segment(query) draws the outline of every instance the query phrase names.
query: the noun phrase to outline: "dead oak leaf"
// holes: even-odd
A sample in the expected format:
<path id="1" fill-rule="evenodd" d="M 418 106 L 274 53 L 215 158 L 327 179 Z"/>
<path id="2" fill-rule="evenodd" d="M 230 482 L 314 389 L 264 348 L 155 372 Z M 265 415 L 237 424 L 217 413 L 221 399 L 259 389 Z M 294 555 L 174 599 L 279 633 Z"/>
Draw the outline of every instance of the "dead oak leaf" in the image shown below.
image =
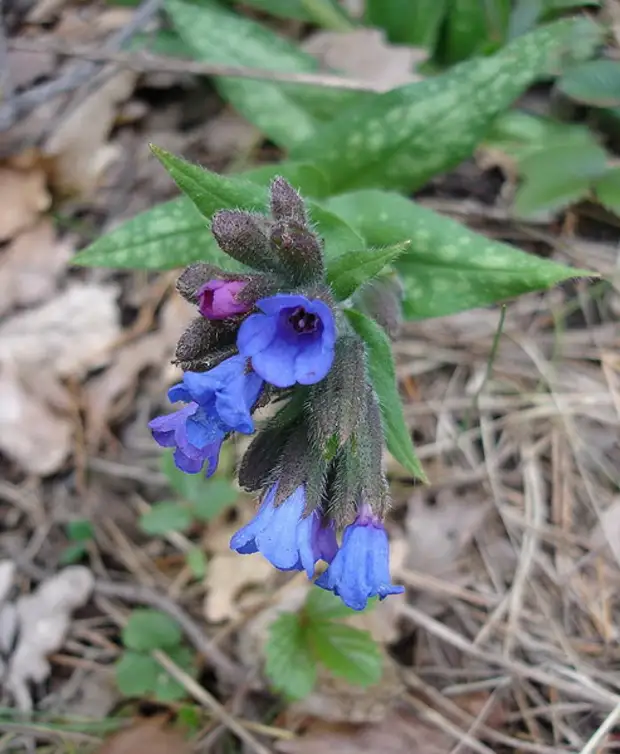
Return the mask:
<path id="1" fill-rule="evenodd" d="M 48 209 L 51 203 L 51 197 L 46 187 L 46 176 L 43 170 L 39 168 L 34 168 L 27 170 L 22 170 L 5 167 L 0 167 L 0 241 L 5 241 L 11 239 L 21 231 L 31 226 L 40 214 Z"/>
<path id="2" fill-rule="evenodd" d="M 69 241 L 57 239 L 52 220 L 43 217 L 36 225 L 17 236 L 0 257 L 0 316 L 14 307 L 48 301 L 55 290 L 57 281 L 73 252 L 73 244 Z"/>
<path id="3" fill-rule="evenodd" d="M 204 603 L 203 611 L 206 619 L 211 622 L 218 622 L 237 617 L 239 613 L 238 597 L 242 589 L 252 586 L 264 586 L 273 576 L 273 569 L 269 562 L 259 554 L 246 555 L 241 558 L 235 553 L 214 555 L 210 561 L 205 584 L 207 588 L 207 594 Z"/>

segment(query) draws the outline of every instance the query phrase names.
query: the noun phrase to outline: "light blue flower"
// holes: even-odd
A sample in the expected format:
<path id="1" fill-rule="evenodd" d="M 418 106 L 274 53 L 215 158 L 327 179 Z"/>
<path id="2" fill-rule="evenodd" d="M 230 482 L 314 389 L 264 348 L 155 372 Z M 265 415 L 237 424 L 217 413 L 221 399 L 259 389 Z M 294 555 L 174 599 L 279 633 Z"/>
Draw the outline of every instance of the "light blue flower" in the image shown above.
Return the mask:
<path id="1" fill-rule="evenodd" d="M 328 568 L 316 581 L 317 586 L 330 591 L 341 598 L 345 605 L 355 610 L 363 610 L 371 597 L 378 596 L 381 600 L 391 594 L 398 594 L 404 592 L 404 587 L 392 585 L 389 570 L 389 545 L 386 531 L 380 520 L 374 516 L 369 506 L 363 505 L 355 521 L 345 529 L 341 546 Z"/>
<path id="2" fill-rule="evenodd" d="M 268 491 L 255 517 L 231 538 L 230 548 L 242 554 L 249 554 L 259 552 L 280 570 L 305 570 L 309 578 L 312 578 L 316 562 L 321 559 L 330 562 L 338 549 L 334 530 L 332 524 L 324 525 L 321 518 L 320 512 L 316 510 L 305 516 L 306 498 L 304 486 L 300 485 L 294 492 L 279 505 L 274 505 L 278 484 L 274 484 Z"/>

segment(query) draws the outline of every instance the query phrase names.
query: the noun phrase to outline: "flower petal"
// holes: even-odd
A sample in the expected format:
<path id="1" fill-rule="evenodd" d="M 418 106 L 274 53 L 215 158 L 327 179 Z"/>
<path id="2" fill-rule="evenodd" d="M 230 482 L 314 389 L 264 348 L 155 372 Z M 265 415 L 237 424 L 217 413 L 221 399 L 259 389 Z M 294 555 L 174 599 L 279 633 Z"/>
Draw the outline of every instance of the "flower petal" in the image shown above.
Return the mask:
<path id="1" fill-rule="evenodd" d="M 298 383 L 306 385 L 317 383 L 327 375 L 333 363 L 334 355 L 334 348 L 326 349 L 320 339 L 313 343 L 300 349 L 298 354 L 295 359 L 294 372 L 295 379 Z"/>
<path id="2" fill-rule="evenodd" d="M 246 318 L 239 328 L 237 339 L 237 346 L 240 353 L 245 357 L 251 357 L 268 347 L 276 335 L 277 324 L 275 319 L 261 314 L 253 314 Z"/>
<path id="3" fill-rule="evenodd" d="M 279 314 L 282 309 L 287 308 L 293 308 L 302 307 L 309 309 L 312 302 L 303 295 L 295 294 L 277 294 L 259 300 L 255 303 L 265 314 L 271 316 Z"/>
<path id="4" fill-rule="evenodd" d="M 252 357 L 252 365 L 255 371 L 268 383 L 280 388 L 289 387 L 295 384 L 295 363 L 299 350 L 298 345 L 289 343 L 285 340 L 276 338 L 267 348 Z"/>

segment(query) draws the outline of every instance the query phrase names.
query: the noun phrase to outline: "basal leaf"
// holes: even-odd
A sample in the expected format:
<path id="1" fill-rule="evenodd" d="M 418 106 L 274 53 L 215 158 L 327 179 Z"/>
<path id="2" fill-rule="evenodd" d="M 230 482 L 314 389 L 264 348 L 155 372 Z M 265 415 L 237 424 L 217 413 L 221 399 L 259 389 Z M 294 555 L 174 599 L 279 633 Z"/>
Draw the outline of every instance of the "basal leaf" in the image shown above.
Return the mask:
<path id="1" fill-rule="evenodd" d="M 292 159 L 312 160 L 327 177 L 334 193 L 360 187 L 382 187 L 405 190 L 420 187 L 431 177 L 456 165 L 471 154 L 494 118 L 505 109 L 534 81 L 546 72 L 554 61 L 559 58 L 579 21 L 568 20 L 546 26 L 515 40 L 493 56 L 464 62 L 443 75 L 393 90 L 349 109 L 306 141 L 292 150 Z"/>
<path id="2" fill-rule="evenodd" d="M 389 339 L 384 330 L 373 320 L 356 310 L 350 309 L 345 311 L 350 323 L 364 341 L 367 349 L 369 375 L 374 388 L 378 396 L 382 415 L 384 436 L 388 451 L 415 477 L 427 482 L 425 474 L 415 452 L 409 431 L 404 420 L 401 400 L 398 393 L 394 363 Z"/>
<path id="3" fill-rule="evenodd" d="M 77 265 L 159 270 L 181 267 L 199 259 L 226 267 L 232 260 L 220 250 L 209 232 L 204 219 L 189 200 L 179 198 L 158 205 L 129 220 L 97 240 L 73 258 L 72 263 Z"/>
<path id="4" fill-rule="evenodd" d="M 352 23 L 344 11 L 335 0 L 318 0 L 313 3 L 308 3 L 301 0 L 245 0 L 244 4 L 264 11 L 273 15 L 296 20 L 315 23 L 329 29 L 345 31 L 351 28 Z"/>
<path id="5" fill-rule="evenodd" d="M 566 279 L 597 274 L 584 270 L 571 268 L 521 251 L 509 245 L 491 240 L 446 217 L 420 206 L 397 194 L 371 190 L 356 192 L 334 198 L 327 204 L 362 234 L 367 245 L 394 244 L 409 240 L 411 245 L 395 264 L 404 285 L 403 311 L 410 320 L 445 315 L 498 302 L 527 292 L 546 289 Z"/>
<path id="6" fill-rule="evenodd" d="M 603 59 L 584 62 L 567 70 L 555 85 L 566 95 L 579 102 L 597 107 L 614 107 L 620 105 L 620 61 Z"/>
<path id="7" fill-rule="evenodd" d="M 309 73 L 319 69 L 316 59 L 298 49 L 291 41 L 272 32 L 267 27 L 231 11 L 210 0 L 201 0 L 199 6 L 183 0 L 167 0 L 165 6 L 179 35 L 191 49 L 195 58 L 201 61 L 295 73 Z M 309 138 L 323 120 L 332 118 L 334 113 L 367 95 L 332 88 L 225 77 L 218 77 L 216 81 L 221 94 L 243 115 L 276 143 L 287 147 Z"/>
<path id="8" fill-rule="evenodd" d="M 378 682 L 381 678 L 383 661 L 379 647 L 368 632 L 341 623 L 325 622 L 319 622 L 310 624 L 308 634 L 314 652 L 318 658 L 333 674 L 344 678 L 351 683 L 362 686 L 367 686 Z"/>
<path id="9" fill-rule="evenodd" d="M 265 672 L 275 688 L 282 692 L 291 699 L 301 699 L 308 695 L 312 690 L 316 681 L 316 662 L 311 652 L 308 641 L 307 633 L 301 623 L 297 614 L 284 612 L 269 626 L 269 637 L 265 647 L 266 661 Z"/>
<path id="10" fill-rule="evenodd" d="M 138 651 L 149 651 L 155 649 L 165 649 L 176 646 L 180 643 L 182 634 L 178 624 L 166 614 L 158 610 L 146 609 L 135 609 L 131 614 L 122 632 L 123 643 L 127 648 Z"/>
<path id="11" fill-rule="evenodd" d="M 389 0 L 366 0 L 366 21 L 369 25 L 385 29 L 389 40 L 394 43 L 406 44 L 423 47 L 433 51 L 435 47 L 441 26 L 448 9 L 448 0 Z"/>
<path id="12" fill-rule="evenodd" d="M 505 0 L 496 0 L 492 3 L 485 3 L 478 0 L 452 0 L 446 22 L 444 38 L 439 53 L 441 62 L 445 64 L 452 64 L 466 59 L 484 50 L 490 46 L 498 46 L 504 40 L 510 7 L 510 3 Z"/>
<path id="13" fill-rule="evenodd" d="M 370 248 L 357 251 L 349 251 L 335 258 L 327 266 L 327 278 L 337 299 L 342 300 L 346 299 L 354 293 L 358 288 L 378 275 L 384 268 L 395 260 L 406 250 L 407 244 L 406 243 L 378 249 Z"/>

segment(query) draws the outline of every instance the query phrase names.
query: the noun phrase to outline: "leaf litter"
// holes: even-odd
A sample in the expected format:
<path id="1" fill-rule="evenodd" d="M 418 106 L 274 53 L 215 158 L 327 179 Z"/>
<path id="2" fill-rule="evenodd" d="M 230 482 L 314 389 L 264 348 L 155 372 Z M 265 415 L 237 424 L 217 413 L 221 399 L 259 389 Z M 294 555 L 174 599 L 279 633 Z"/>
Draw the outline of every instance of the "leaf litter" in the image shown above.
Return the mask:
<path id="1" fill-rule="evenodd" d="M 149 87 L 147 77 L 112 77 L 108 89 L 96 84 L 83 99 L 63 95 L 74 107 L 45 102 L 2 138 L 0 224 L 3 321 L 0 326 L 0 444 L 2 457 L 0 552 L 19 550 L 17 581 L 0 567 L 0 592 L 5 606 L 17 603 L 9 589 L 33 594 L 58 572 L 69 519 L 92 514 L 94 535 L 86 555 L 96 588 L 86 610 L 76 612 L 49 659 L 48 700 L 60 714 L 71 714 L 68 687 L 81 685 L 82 662 L 100 680 L 118 657 L 118 627 L 132 606 L 173 611 L 209 673 L 199 677 L 201 688 L 215 692 L 259 738 L 280 751 L 419 751 L 425 754 L 475 751 L 580 752 L 619 700 L 615 675 L 620 569 L 615 551 L 618 477 L 618 330 L 612 290 L 595 299 L 585 288 L 568 286 L 511 303 L 490 376 L 486 378 L 499 313 L 489 310 L 405 325 L 395 348 L 408 421 L 431 479 L 430 487 L 412 491 L 400 468 L 392 465 L 394 570 L 407 588 L 407 599 L 380 605 L 364 619 L 388 658 L 382 683 L 362 690 L 321 673 L 314 693 L 302 702 L 286 706 L 271 726 L 265 722 L 273 703 L 260 669 L 266 625 L 279 610 L 294 609 L 295 582 L 247 559 L 247 573 L 226 552 L 232 517 L 161 537 L 145 537 L 136 524 L 143 506 L 169 496 L 155 450 L 142 429 L 179 373 L 168 362 L 177 335 L 191 312 L 164 286 L 143 275 L 80 270 L 65 276 L 63 268 L 75 244 L 133 212 L 172 196 L 172 189 L 142 157 L 151 134 L 165 135 L 190 159 L 225 170 L 235 158 L 226 131 L 238 126 L 250 155 L 266 162 L 274 156 L 253 144 L 254 132 L 182 76 Z M 418 199 L 489 234 L 608 275 L 617 265 L 617 249 L 578 212 L 572 223 L 513 224 L 481 167 L 469 164 L 432 183 L 432 195 Z M 360 55 L 371 44 L 377 69 L 393 83 L 412 73 L 413 54 L 359 33 L 346 43 L 315 40 L 327 65 L 364 77 L 372 56 Z M 184 751 L 182 739 L 163 721 L 137 719 L 134 725 L 102 745 L 101 754 L 122 754 L 125 750 Z M 34 3 L 30 34 L 49 34 L 35 25 L 57 23 L 76 42 L 97 39 L 97 14 L 78 19 L 73 3 Z M 5 659 L 17 616 L 12 609 L 0 611 L 0 641 Z M 193 577 L 185 557 L 195 547 L 207 555 L 205 579 Z M 201 720 L 217 742 L 231 722 L 220 711 Z M 61 75 L 75 60 L 49 72 L 49 58 L 33 65 L 28 77 Z M 72 200 L 58 205 L 61 223 L 50 220 L 50 202 L 68 191 Z M 24 561 L 43 568 L 30 587 L 21 574 Z M 35 711 L 44 709 L 40 688 L 27 688 Z M 229 685 L 229 664 L 240 670 L 246 684 Z M 483 184 L 488 204 L 467 200 Z M 163 91 L 174 103 L 157 104 Z"/>

